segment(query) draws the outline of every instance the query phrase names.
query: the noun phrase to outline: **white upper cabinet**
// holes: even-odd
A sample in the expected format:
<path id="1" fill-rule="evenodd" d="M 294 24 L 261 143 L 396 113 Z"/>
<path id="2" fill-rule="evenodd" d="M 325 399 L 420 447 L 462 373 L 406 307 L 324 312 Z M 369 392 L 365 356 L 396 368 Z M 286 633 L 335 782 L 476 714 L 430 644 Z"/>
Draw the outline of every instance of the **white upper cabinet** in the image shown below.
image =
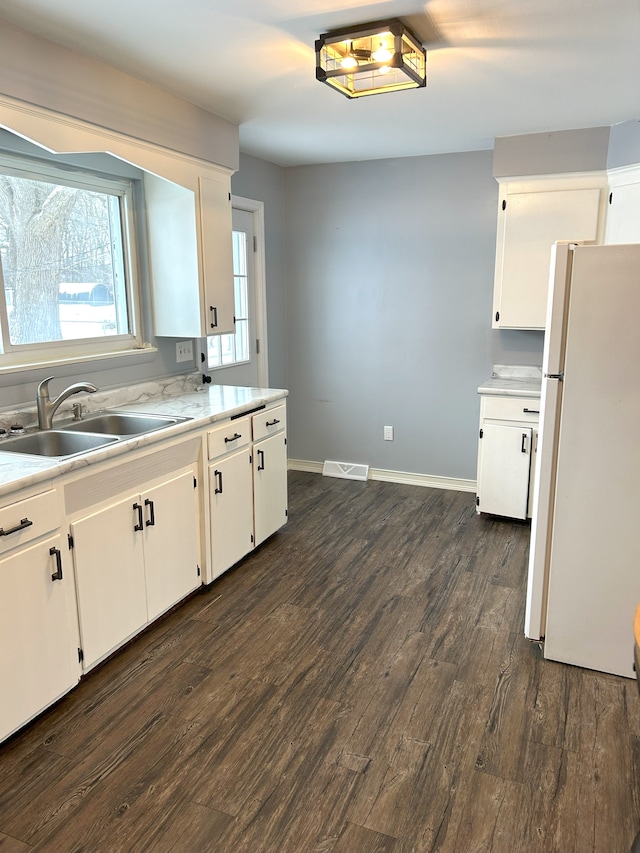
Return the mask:
<path id="1" fill-rule="evenodd" d="M 493 316 L 493 328 L 544 330 L 545 325 L 551 246 L 557 240 L 568 240 L 586 242 L 601 242 L 604 230 L 604 200 L 606 196 L 606 174 L 594 173 L 586 176 L 569 176 L 528 179 L 512 179 L 500 185 L 497 229 Z"/>
<path id="2" fill-rule="evenodd" d="M 613 169 L 609 172 L 609 180 L 610 192 L 608 201 L 605 234 L 605 242 L 610 244 L 619 243 L 640 243 L 640 164 L 628 167 Z"/>
<path id="3" fill-rule="evenodd" d="M 214 334 L 235 332 L 235 304 L 232 247 L 232 215 L 230 185 L 230 178 L 226 175 L 212 173 L 207 176 L 200 176 L 199 182 L 200 249 L 202 260 L 204 311 L 204 323 L 203 336 Z"/>
<path id="4" fill-rule="evenodd" d="M 197 338 L 220 333 L 235 332 L 230 174 L 213 168 L 204 173 L 201 167 L 197 172 L 186 170 L 182 185 L 150 173 L 145 174 L 145 194 L 147 211 L 150 272 L 153 300 L 154 331 L 157 336 Z"/>

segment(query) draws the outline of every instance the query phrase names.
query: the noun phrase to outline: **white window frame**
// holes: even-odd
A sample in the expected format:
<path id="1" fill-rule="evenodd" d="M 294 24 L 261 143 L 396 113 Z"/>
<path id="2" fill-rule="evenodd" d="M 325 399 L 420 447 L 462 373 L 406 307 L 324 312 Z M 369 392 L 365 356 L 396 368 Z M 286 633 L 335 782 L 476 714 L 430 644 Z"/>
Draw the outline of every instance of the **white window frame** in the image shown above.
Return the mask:
<path id="1" fill-rule="evenodd" d="M 129 333 L 102 337 L 28 344 L 12 345 L 9 340 L 4 291 L 0 295 L 3 303 L 0 312 L 4 352 L 0 352 L 0 373 L 50 365 L 63 364 L 124 355 L 147 348 L 142 339 L 135 218 L 133 181 L 120 177 L 110 177 L 73 167 L 68 169 L 37 158 L 29 158 L 19 155 L 0 153 L 0 172 L 37 180 L 46 180 L 78 188 L 115 194 L 120 197 L 120 219 L 122 230 L 123 263 L 129 327 Z"/>

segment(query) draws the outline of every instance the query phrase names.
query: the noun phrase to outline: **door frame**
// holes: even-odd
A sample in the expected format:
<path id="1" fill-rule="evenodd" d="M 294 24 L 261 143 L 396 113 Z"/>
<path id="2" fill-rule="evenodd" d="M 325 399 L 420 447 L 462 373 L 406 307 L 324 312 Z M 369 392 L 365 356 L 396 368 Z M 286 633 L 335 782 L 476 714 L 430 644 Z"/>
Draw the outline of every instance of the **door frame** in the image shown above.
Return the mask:
<path id="1" fill-rule="evenodd" d="M 269 387 L 267 316 L 266 295 L 266 274 L 264 249 L 265 245 L 264 212 L 264 202 L 239 196 L 232 195 L 231 207 L 252 213 L 254 235 L 256 242 L 255 252 L 250 250 L 253 257 L 255 294 L 255 322 L 256 336 L 260 343 L 260 351 L 256 355 L 257 378 L 259 387 Z"/>

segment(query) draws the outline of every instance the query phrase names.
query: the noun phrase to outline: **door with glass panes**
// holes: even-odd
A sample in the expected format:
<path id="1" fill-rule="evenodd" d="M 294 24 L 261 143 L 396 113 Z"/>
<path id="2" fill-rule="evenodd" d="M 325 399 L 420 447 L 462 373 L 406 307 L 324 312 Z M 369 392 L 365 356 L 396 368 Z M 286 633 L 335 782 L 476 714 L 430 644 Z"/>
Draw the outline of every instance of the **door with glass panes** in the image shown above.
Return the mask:
<path id="1" fill-rule="evenodd" d="M 258 387 L 258 343 L 259 335 L 257 327 L 254 232 L 253 215 L 251 211 L 233 208 L 233 256 L 235 307 L 235 334 L 226 334 L 211 336 L 207 340 L 208 367 L 215 372 L 214 382 L 221 384 Z"/>

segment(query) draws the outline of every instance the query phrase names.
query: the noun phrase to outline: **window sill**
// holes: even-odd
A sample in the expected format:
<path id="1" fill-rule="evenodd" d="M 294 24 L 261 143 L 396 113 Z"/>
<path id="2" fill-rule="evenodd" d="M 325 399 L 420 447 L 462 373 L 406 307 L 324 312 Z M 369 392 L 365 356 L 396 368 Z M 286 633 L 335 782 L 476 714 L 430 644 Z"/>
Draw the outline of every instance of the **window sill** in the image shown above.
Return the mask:
<path id="1" fill-rule="evenodd" d="M 87 353 L 65 356 L 44 358 L 40 361 L 2 363 L 0 360 L 0 376 L 15 373 L 21 373 L 69 365 L 90 363 L 96 366 L 98 362 L 107 362 L 117 359 L 118 365 L 123 367 L 140 363 L 140 361 L 151 360 L 157 352 L 157 347 L 150 344 L 146 344 L 141 347 L 133 349 L 127 348 L 106 353 Z"/>

